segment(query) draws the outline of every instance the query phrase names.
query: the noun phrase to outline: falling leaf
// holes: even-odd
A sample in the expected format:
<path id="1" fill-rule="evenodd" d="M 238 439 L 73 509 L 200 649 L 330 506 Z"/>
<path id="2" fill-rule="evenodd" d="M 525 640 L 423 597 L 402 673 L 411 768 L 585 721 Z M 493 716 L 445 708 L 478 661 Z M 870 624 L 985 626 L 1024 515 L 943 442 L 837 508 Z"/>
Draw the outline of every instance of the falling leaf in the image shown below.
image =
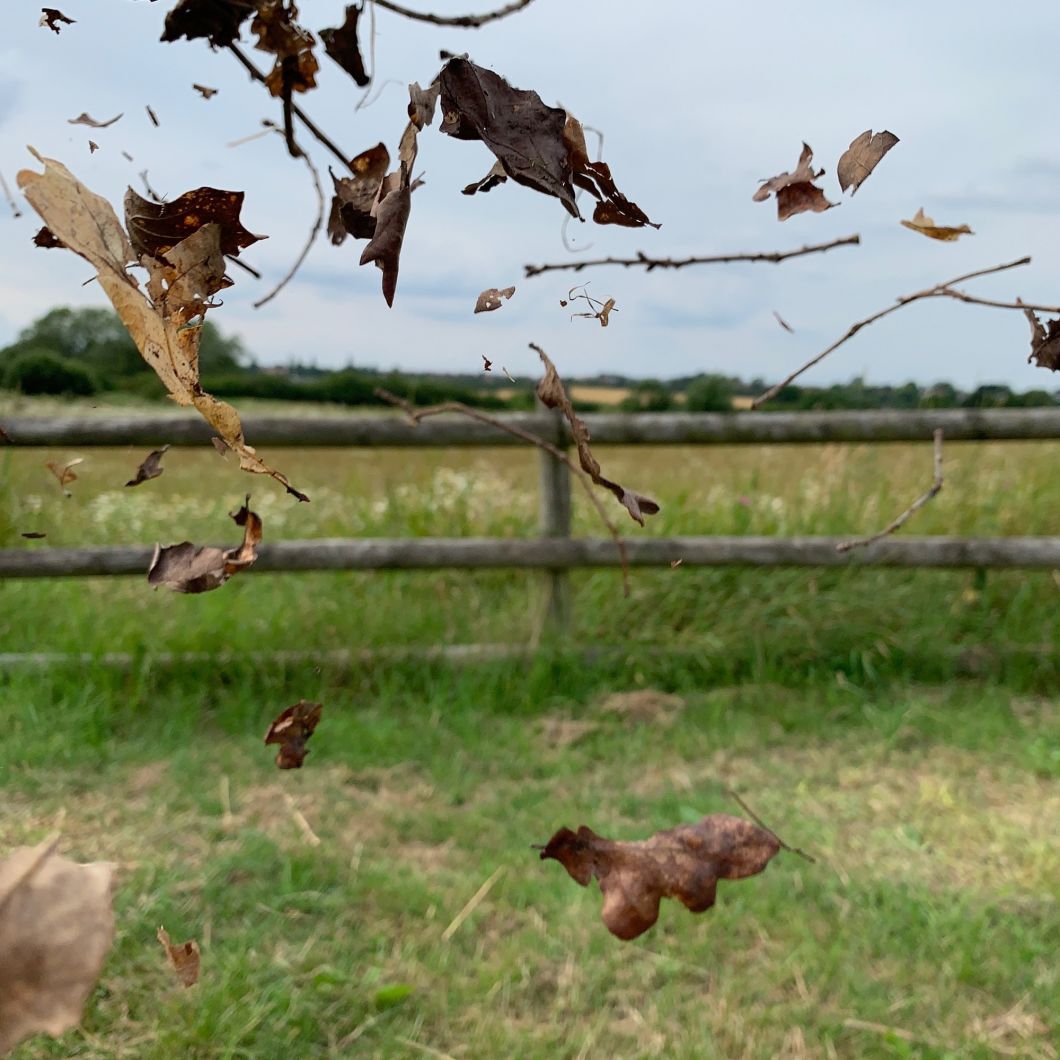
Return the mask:
<path id="1" fill-rule="evenodd" d="M 55 248 L 65 248 L 66 244 L 56 238 L 47 226 L 42 226 L 32 239 L 35 246 L 48 249 Z"/>
<path id="2" fill-rule="evenodd" d="M 339 178 L 330 170 L 334 186 L 334 193 L 328 225 L 328 232 L 333 245 L 340 245 L 349 234 L 355 238 L 369 239 L 374 235 L 376 221 L 371 211 L 376 195 L 389 167 L 390 157 L 385 144 L 380 143 L 361 153 L 351 161 L 352 177 Z"/>
<path id="3" fill-rule="evenodd" d="M 255 12 L 256 4 L 251 0 L 182 0 L 166 15 L 164 31 L 160 39 L 164 42 L 174 42 L 185 36 L 188 40 L 206 38 L 215 47 L 226 47 L 238 40 L 242 23 Z"/>
<path id="4" fill-rule="evenodd" d="M 304 92 L 316 86 L 315 76 L 319 69 L 313 50 L 316 38 L 296 22 L 297 6 L 288 0 L 255 0 L 256 11 L 250 28 L 258 38 L 255 47 L 275 56 L 275 64 L 265 79 L 265 85 L 274 97 L 288 97 L 292 91 Z"/>
<path id="5" fill-rule="evenodd" d="M 506 183 L 508 178 L 502 164 L 498 160 L 483 178 L 464 187 L 461 192 L 466 195 L 472 195 L 479 192 L 486 193 L 502 183 Z"/>
<path id="6" fill-rule="evenodd" d="M 838 205 L 827 200 L 822 190 L 811 182 L 824 175 L 824 169 L 814 171 L 812 167 L 812 150 L 805 142 L 795 172 L 785 172 L 764 181 L 752 197 L 755 202 L 767 200 L 770 194 L 776 194 L 778 220 L 783 221 L 789 217 L 806 211 L 821 212 Z"/>
<path id="7" fill-rule="evenodd" d="M 398 170 L 388 174 L 380 185 L 372 210 L 375 220 L 375 228 L 371 240 L 362 252 L 359 264 L 363 265 L 374 262 L 382 272 L 382 291 L 388 306 L 392 306 L 396 291 L 400 254 L 411 205 L 411 191 L 409 181 L 409 171 L 406 162 L 402 160 Z"/>
<path id="8" fill-rule="evenodd" d="M 125 483 L 125 487 L 133 487 L 151 479 L 159 477 L 163 472 L 161 465 L 161 458 L 170 447 L 167 443 L 161 449 L 150 452 L 138 467 L 135 478 Z"/>
<path id="9" fill-rule="evenodd" d="M 902 225 L 931 238 L 942 241 L 955 241 L 963 234 L 974 234 L 968 225 L 962 225 L 958 227 L 936 227 L 933 219 L 925 215 L 922 206 L 912 220 L 900 220 Z"/>
<path id="10" fill-rule="evenodd" d="M 229 446 L 221 438 L 214 436 L 216 437 L 211 437 L 211 443 L 217 452 L 224 458 L 231 451 Z"/>
<path id="11" fill-rule="evenodd" d="M 1031 353 L 1028 358 L 1028 363 L 1054 371 L 1060 371 L 1060 319 L 1051 319 L 1047 321 L 1047 327 L 1043 327 L 1033 310 L 1023 309 L 1031 327 Z"/>
<path id="12" fill-rule="evenodd" d="M 440 92 L 440 84 L 436 81 L 423 90 L 417 81 L 409 85 L 410 101 L 407 108 L 409 120 L 416 126 L 417 130 L 422 130 L 424 126 L 432 124 Z"/>
<path id="13" fill-rule="evenodd" d="M 46 461 L 44 466 L 48 468 L 57 479 L 60 487 L 66 496 L 72 496 L 66 488 L 71 482 L 76 481 L 78 476 L 71 469 L 83 462 L 84 458 L 77 458 L 60 467 L 57 463 L 50 461 Z"/>
<path id="14" fill-rule="evenodd" d="M 575 881 L 585 887 L 595 876 L 604 897 L 602 918 L 610 933 L 623 940 L 632 940 L 648 930 L 657 921 L 661 897 L 676 898 L 692 912 L 703 912 L 715 904 L 718 879 L 740 879 L 760 873 L 781 847 L 774 834 L 748 821 L 725 814 L 710 814 L 697 822 L 662 831 L 643 841 L 611 841 L 582 825 L 576 833 L 566 828 L 559 829 L 540 852 L 541 859 L 555 858 Z"/>
<path id="15" fill-rule="evenodd" d="M 653 500 L 634 491 L 628 490 L 603 476 L 599 465 L 590 448 L 590 434 L 586 425 L 577 415 L 551 359 L 539 347 L 533 346 L 545 366 L 545 374 L 537 385 L 536 392 L 538 397 L 547 407 L 560 410 L 569 425 L 578 454 L 581 468 L 597 484 L 609 489 L 626 508 L 632 518 L 643 527 L 644 516 L 658 513 L 661 507 Z"/>
<path id="16" fill-rule="evenodd" d="M 157 931 L 157 937 L 164 949 L 171 965 L 184 987 L 189 988 L 198 982 L 200 967 L 200 952 L 198 944 L 195 940 L 189 940 L 179 945 L 173 945 L 169 935 L 161 925 Z"/>
<path id="17" fill-rule="evenodd" d="M 492 371 L 492 362 L 485 355 L 481 355 L 484 363 L 483 372 L 488 372 Z"/>
<path id="18" fill-rule="evenodd" d="M 99 149 L 99 145 L 93 141 L 89 139 L 88 144 L 90 154 L 94 154 Z"/>
<path id="19" fill-rule="evenodd" d="M 71 24 L 75 24 L 77 21 L 67 17 L 62 12 L 54 8 L 42 7 L 42 16 L 39 22 L 40 26 L 49 28 L 57 35 L 61 32 L 61 27 L 60 23 Z"/>
<path id="20" fill-rule="evenodd" d="M 257 557 L 257 547 L 262 538 L 263 526 L 260 516 L 249 509 L 249 494 L 243 506 L 231 516 L 236 525 L 244 528 L 243 542 L 238 546 L 227 550 L 211 546 L 197 546 L 187 541 L 171 546 L 156 546 L 147 575 L 148 584 L 154 587 L 165 586 L 178 592 L 196 594 L 217 589 L 233 575 L 249 567 Z"/>
<path id="21" fill-rule="evenodd" d="M 773 310 L 772 313 L 780 326 L 789 333 L 794 333 L 794 329 L 784 320 L 776 310 Z"/>
<path id="22" fill-rule="evenodd" d="M 112 866 L 104 863 L 79 864 L 55 854 L 56 839 L 33 848 L 18 847 L 0 862 L 0 1018 L 0 1054 L 6 1054 L 24 1039 L 41 1032 L 57 1037 L 78 1024 L 85 1003 L 96 982 L 114 935 L 111 889 Z"/>
<path id="23" fill-rule="evenodd" d="M 889 131 L 882 131 L 874 135 L 870 128 L 854 139 L 840 158 L 836 168 L 841 190 L 845 192 L 850 186 L 852 196 L 873 171 L 886 153 L 899 142 L 899 138 Z"/>
<path id="24" fill-rule="evenodd" d="M 500 308 L 503 299 L 510 299 L 514 294 L 516 289 L 513 285 L 503 289 L 492 288 L 482 291 L 478 297 L 475 308 L 474 313 L 490 312 Z"/>
<path id="25" fill-rule="evenodd" d="M 218 93 L 217 89 L 205 86 L 194 82 L 191 87 L 198 92 L 206 100 L 208 100 Z"/>
<path id="26" fill-rule="evenodd" d="M 67 120 L 69 124 L 75 124 L 86 125 L 95 128 L 105 128 L 110 126 L 117 122 L 123 116 L 122 112 L 110 120 L 101 122 L 91 118 L 88 114 L 84 112 L 76 118 Z"/>
<path id="27" fill-rule="evenodd" d="M 159 121 L 151 106 L 145 106 L 145 110 L 150 120 L 155 127 L 159 127 Z"/>
<path id="28" fill-rule="evenodd" d="M 321 717 L 322 705 L 302 699 L 294 705 L 285 709 L 270 725 L 264 739 L 264 744 L 279 744 L 280 748 L 275 759 L 277 766 L 281 769 L 290 769 L 301 768 L 308 750 L 306 746 L 307 741 L 314 731 Z"/>
<path id="29" fill-rule="evenodd" d="M 219 224 L 221 232 L 221 254 L 238 256 L 241 250 L 265 238 L 249 232 L 242 224 L 240 217 L 245 193 L 200 186 L 168 202 L 153 202 L 141 196 L 131 188 L 127 190 L 124 201 L 125 219 L 130 241 L 138 253 L 157 258 L 172 250 L 177 244 L 210 223 Z"/>
<path id="30" fill-rule="evenodd" d="M 45 532 L 36 531 L 30 532 L 23 532 L 19 535 L 25 539 L 34 540 L 46 539 L 47 535 Z"/>
<path id="31" fill-rule="evenodd" d="M 358 86 L 366 87 L 371 79 L 366 71 L 359 47 L 357 32 L 357 23 L 362 9 L 353 4 L 346 6 L 343 26 L 336 28 L 324 29 L 320 31 L 319 36 L 324 45 L 326 53 L 344 70 L 352 77 Z"/>

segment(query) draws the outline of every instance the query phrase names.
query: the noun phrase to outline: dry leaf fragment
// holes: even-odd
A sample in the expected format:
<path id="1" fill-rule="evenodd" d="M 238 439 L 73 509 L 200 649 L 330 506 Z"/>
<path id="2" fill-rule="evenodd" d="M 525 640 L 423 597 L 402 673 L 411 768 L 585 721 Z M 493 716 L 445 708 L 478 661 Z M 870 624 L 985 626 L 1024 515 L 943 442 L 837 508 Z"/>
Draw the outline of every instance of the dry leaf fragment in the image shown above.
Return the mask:
<path id="1" fill-rule="evenodd" d="M 794 329 L 784 320 L 776 310 L 773 310 L 772 313 L 780 326 L 789 333 L 794 333 Z"/>
<path id="2" fill-rule="evenodd" d="M 173 945 L 169 935 L 161 925 L 157 931 L 157 937 L 164 949 L 171 965 L 184 987 L 188 988 L 198 983 L 200 967 L 200 952 L 198 944 L 195 940 L 189 940 L 179 945 Z"/>
<path id="3" fill-rule="evenodd" d="M 776 195 L 778 220 L 782 221 L 793 215 L 806 211 L 821 212 L 838 205 L 827 200 L 822 190 L 812 183 L 825 173 L 824 169 L 814 171 L 812 165 L 813 150 L 804 142 L 797 167 L 792 173 L 785 172 L 764 181 L 753 195 L 753 202 L 765 201 L 771 193 Z"/>
<path id="4" fill-rule="evenodd" d="M 340 245 L 348 234 L 356 238 L 370 239 L 374 235 L 376 222 L 372 209 L 377 193 L 389 167 L 390 157 L 385 144 L 380 143 L 361 153 L 351 161 L 352 177 L 339 178 L 329 169 L 335 187 L 328 224 L 328 232 L 333 245 Z"/>
<path id="5" fill-rule="evenodd" d="M 501 307 L 502 299 L 510 299 L 514 294 L 516 289 L 513 285 L 503 289 L 492 288 L 482 291 L 478 297 L 473 313 L 491 312 Z"/>
<path id="6" fill-rule="evenodd" d="M 254 235 L 243 226 L 240 216 L 245 193 L 208 187 L 198 187 L 169 202 L 154 202 L 141 196 L 131 188 L 127 189 L 124 201 L 125 220 L 131 243 L 138 253 L 158 258 L 207 224 L 216 223 L 221 227 L 221 254 L 238 256 L 241 250 L 267 237 Z"/>
<path id="7" fill-rule="evenodd" d="M 32 239 L 35 246 L 48 249 L 55 248 L 65 248 L 66 245 L 61 240 L 57 239 L 47 226 L 42 226 Z"/>
<path id="8" fill-rule="evenodd" d="M 257 557 L 257 546 L 262 539 L 263 527 L 260 516 L 249 509 L 250 496 L 248 494 L 243 506 L 230 516 L 244 531 L 243 541 L 238 547 L 224 550 L 213 546 L 197 546 L 187 541 L 171 546 L 156 546 L 147 575 L 148 584 L 154 587 L 165 586 L 178 592 L 196 594 L 217 589 L 233 575 L 251 565 Z"/>
<path id="9" fill-rule="evenodd" d="M 585 887 L 595 876 L 604 897 L 602 919 L 610 932 L 624 941 L 638 937 L 657 921 L 661 897 L 675 897 L 692 912 L 703 912 L 715 903 L 718 879 L 738 879 L 760 873 L 781 847 L 775 835 L 748 821 L 725 814 L 711 814 L 696 823 L 658 832 L 646 840 L 625 842 L 608 840 L 582 825 L 576 833 L 566 828 L 559 829 L 540 852 L 541 859 L 553 858 L 559 861 L 575 881 Z"/>
<path id="10" fill-rule="evenodd" d="M 220 438 L 215 436 L 210 439 L 212 444 L 215 449 L 223 458 L 231 451 L 228 445 Z"/>
<path id="11" fill-rule="evenodd" d="M 892 133 L 885 130 L 874 134 L 870 128 L 854 139 L 840 158 L 836 168 L 841 190 L 845 192 L 849 186 L 852 196 L 873 171 L 886 153 L 899 142 L 899 138 Z"/>
<path id="12" fill-rule="evenodd" d="M 357 23 L 362 10 L 358 6 L 351 4 L 345 8 L 344 23 L 340 27 L 321 30 L 319 34 L 328 55 L 353 78 L 358 86 L 365 87 L 370 83 L 370 77 L 367 72 L 360 52 L 357 34 Z"/>
<path id="13" fill-rule="evenodd" d="M 0 862 L 0 1005 L 0 1054 L 5 1054 L 31 1035 L 43 1032 L 55 1037 L 77 1025 L 86 1001 L 98 977 L 113 938 L 114 922 L 111 900 L 112 865 L 103 863 L 79 864 L 55 854 L 57 838 L 33 848 L 19 847 Z"/>
<path id="14" fill-rule="evenodd" d="M 161 465 L 161 458 L 170 447 L 167 443 L 161 449 L 150 452 L 138 467 L 135 478 L 124 483 L 126 487 L 133 487 L 151 479 L 159 477 L 163 472 Z"/>
<path id="15" fill-rule="evenodd" d="M 218 90 L 214 88 L 208 87 L 194 82 L 191 87 L 198 92 L 207 101 L 217 94 Z"/>
<path id="16" fill-rule="evenodd" d="M 484 363 L 483 372 L 488 372 L 492 371 L 492 361 L 487 358 L 486 355 L 481 355 Z"/>
<path id="17" fill-rule="evenodd" d="M 382 272 L 382 291 L 388 306 L 392 307 L 397 285 L 400 253 L 411 206 L 411 193 L 408 164 L 402 159 L 398 170 L 388 174 L 380 185 L 372 209 L 375 220 L 375 229 L 371 240 L 362 252 L 359 262 L 361 266 L 374 262 Z"/>
<path id="18" fill-rule="evenodd" d="M 933 219 L 925 215 L 922 206 L 912 220 L 900 220 L 902 225 L 931 238 L 942 241 L 955 241 L 963 234 L 974 234 L 968 225 L 962 225 L 958 227 L 944 227 L 936 226 Z"/>
<path id="19" fill-rule="evenodd" d="M 471 195 L 481 192 L 485 194 L 500 184 L 507 182 L 507 175 L 502 164 L 498 160 L 491 168 L 483 178 L 465 186 L 462 190 L 462 194 Z"/>
<path id="20" fill-rule="evenodd" d="M 1031 326 L 1031 351 L 1027 362 L 1054 371 L 1060 371 L 1060 319 L 1051 319 L 1047 321 L 1047 326 L 1043 327 L 1034 311 L 1025 308 L 1024 312 Z"/>
<path id="21" fill-rule="evenodd" d="M 322 705 L 302 699 L 294 705 L 285 709 L 270 725 L 264 739 L 264 744 L 279 744 L 280 748 L 275 759 L 277 766 L 281 769 L 301 768 L 308 750 L 305 744 L 314 731 L 321 717 Z"/>
<path id="22" fill-rule="evenodd" d="M 95 128 L 105 128 L 110 126 L 117 122 L 123 116 L 123 112 L 109 120 L 101 122 L 94 119 L 84 112 L 75 118 L 67 120 L 69 124 L 77 124 L 89 126 Z"/>
<path id="23" fill-rule="evenodd" d="M 72 482 L 77 480 L 78 476 L 73 472 L 72 468 L 83 462 L 84 458 L 77 458 L 68 462 L 64 465 L 60 467 L 57 463 L 50 461 L 45 462 L 45 466 L 49 469 L 59 482 L 59 486 L 67 497 L 71 496 L 70 492 L 65 488 Z"/>
<path id="24" fill-rule="evenodd" d="M 145 110 L 150 120 L 155 127 L 159 127 L 160 123 L 156 115 L 151 106 L 145 106 Z"/>
<path id="25" fill-rule="evenodd" d="M 48 536 L 45 532 L 35 531 L 30 532 L 23 532 L 19 535 L 23 538 L 31 540 L 37 540 L 44 539 Z"/>
<path id="26" fill-rule="evenodd" d="M 61 30 L 61 23 L 66 24 L 75 24 L 76 20 L 69 18 L 57 9 L 48 7 L 42 7 L 42 15 L 38 25 L 45 26 L 58 35 Z"/>
<path id="27" fill-rule="evenodd" d="M 166 15 L 164 31 L 160 39 L 164 42 L 175 42 L 182 36 L 188 39 L 207 38 L 214 47 L 225 47 L 235 42 L 239 37 L 241 25 L 256 9 L 255 0 L 182 0 Z"/>
<path id="28" fill-rule="evenodd" d="M 88 145 L 90 152 L 90 154 L 94 154 L 99 148 L 98 144 L 91 140 L 89 140 Z"/>

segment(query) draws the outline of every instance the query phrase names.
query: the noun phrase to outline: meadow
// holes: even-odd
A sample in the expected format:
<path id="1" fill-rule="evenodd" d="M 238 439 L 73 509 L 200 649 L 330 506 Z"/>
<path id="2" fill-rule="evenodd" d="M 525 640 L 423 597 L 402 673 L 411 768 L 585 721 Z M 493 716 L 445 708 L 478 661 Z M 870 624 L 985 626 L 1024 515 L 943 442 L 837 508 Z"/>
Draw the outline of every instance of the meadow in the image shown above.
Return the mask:
<path id="1" fill-rule="evenodd" d="M 140 577 L 0 584 L 0 652 L 129 653 L 133 663 L 8 664 L 0 671 L 5 737 L 0 744 L 0 836 L 8 847 L 61 831 L 67 856 L 117 863 L 118 938 L 78 1030 L 25 1043 L 15 1057 L 994 1057 L 1056 1058 L 1060 852 L 1060 572 L 692 570 L 635 571 L 627 599 L 616 571 L 575 573 L 573 630 L 525 657 L 461 664 L 407 654 L 435 644 L 528 644 L 538 637 L 543 593 L 538 575 L 515 572 L 244 574 L 203 597 L 152 591 Z M 24 450 L 0 448 L 0 548 L 191 541 L 236 543 L 229 513 L 250 488 L 268 540 L 338 536 L 534 534 L 537 455 L 517 450 L 432 451 L 282 450 L 269 455 L 313 500 L 301 506 L 209 450 L 171 450 L 162 478 L 125 490 L 143 452 Z M 880 528 L 930 482 L 930 445 L 613 449 L 600 451 L 606 473 L 657 497 L 664 509 L 640 534 L 856 534 Z M 716 811 L 740 813 L 725 790 L 734 787 L 783 838 L 818 858 L 812 865 L 783 852 L 761 877 L 721 885 L 717 907 L 697 917 L 668 901 L 654 929 L 631 944 L 613 939 L 599 922 L 600 896 L 530 849 L 563 825 L 631 839 Z M 945 491 L 917 515 L 912 533 L 1057 534 L 1060 508 L 1059 443 L 948 444 Z M 278 711 L 304 696 L 326 705 L 303 770 L 279 773 L 261 737 Z M 154 936 L 158 925 L 203 947 L 202 981 L 186 992 L 173 979 Z M 84 456 L 67 499 L 42 464 Z M 600 535 L 592 510 L 576 497 L 576 533 Z M 198 656 L 163 663 L 160 652 Z"/>

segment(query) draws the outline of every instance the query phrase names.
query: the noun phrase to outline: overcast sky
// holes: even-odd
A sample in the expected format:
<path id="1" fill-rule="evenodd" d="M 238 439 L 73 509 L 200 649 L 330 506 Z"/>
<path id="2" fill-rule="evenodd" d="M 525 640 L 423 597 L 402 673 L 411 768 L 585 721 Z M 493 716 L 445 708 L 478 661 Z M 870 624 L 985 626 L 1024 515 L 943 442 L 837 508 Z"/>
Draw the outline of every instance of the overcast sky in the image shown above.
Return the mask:
<path id="1" fill-rule="evenodd" d="M 238 273 L 213 322 L 240 335 L 258 360 L 462 372 L 477 370 L 483 354 L 521 376 L 537 370 L 527 343 L 538 341 L 568 375 L 611 371 L 637 376 L 670 376 L 706 371 L 775 379 L 843 334 L 849 324 L 906 294 L 960 274 L 1030 254 L 1033 265 L 980 281 L 972 289 L 986 297 L 1060 303 L 1060 143 L 1053 130 L 1060 83 L 1046 43 L 1060 35 L 1060 5 L 1043 0 L 856 3 L 822 0 L 813 5 L 536 0 L 525 11 L 479 30 L 440 29 L 376 11 L 376 102 L 356 111 L 362 91 L 321 52 L 320 87 L 299 102 L 350 156 L 383 139 L 394 154 L 404 123 L 408 81 L 429 82 L 439 68 L 438 49 L 462 52 L 604 132 L 603 154 L 621 189 L 663 227 L 658 232 L 570 223 L 568 238 L 592 255 L 681 255 L 786 249 L 860 232 L 863 244 L 780 264 L 705 266 L 673 273 L 607 268 L 523 280 L 523 263 L 564 260 L 561 203 L 512 183 L 470 198 L 459 193 L 493 162 L 485 146 L 424 131 L 417 165 L 428 181 L 414 196 L 394 308 L 382 301 L 379 270 L 356 265 L 363 243 L 318 241 L 296 281 L 260 311 L 251 306 L 286 271 L 305 239 L 317 207 L 307 172 L 273 136 L 230 149 L 280 108 L 224 54 L 202 42 L 157 43 L 169 0 L 62 0 L 62 10 L 77 21 L 58 36 L 37 25 L 40 4 L 8 0 L 0 49 L 0 170 L 14 192 L 16 170 L 34 164 L 25 145 L 65 162 L 81 180 L 116 204 L 145 167 L 154 188 L 171 198 L 199 185 L 245 190 L 244 224 L 269 239 L 243 252 L 264 280 Z M 938 300 L 909 307 L 865 331 L 803 378 L 809 384 L 863 377 L 871 383 L 949 380 L 968 388 L 987 382 L 1057 389 L 1060 377 L 1026 365 L 1030 331 L 1021 314 Z M 70 253 L 31 246 L 39 220 L 20 198 L 24 216 L 0 215 L 0 345 L 53 305 L 105 305 L 85 263 Z M 891 130 L 902 139 L 854 198 L 827 212 L 777 221 L 774 203 L 751 202 L 758 180 L 793 167 L 804 139 L 813 147 L 829 199 L 840 201 L 834 164 L 851 139 L 867 128 Z M 574 280 L 591 279 L 590 293 L 618 302 L 609 327 L 570 316 L 558 303 Z M 898 225 L 921 206 L 941 224 L 969 224 L 976 234 L 954 243 L 934 242 Z M 303 0 L 301 22 L 314 31 L 343 21 L 340 0 Z M 480 289 L 515 284 L 517 295 L 494 314 L 471 315 Z M 425 9 L 445 14 L 486 10 L 491 0 L 408 0 Z M 84 110 L 101 121 L 124 111 L 121 121 L 100 131 L 66 123 Z M 325 178 L 330 156 L 304 135 Z M 190 88 L 193 81 L 220 89 L 208 102 Z M 796 330 L 780 329 L 774 309 Z"/>

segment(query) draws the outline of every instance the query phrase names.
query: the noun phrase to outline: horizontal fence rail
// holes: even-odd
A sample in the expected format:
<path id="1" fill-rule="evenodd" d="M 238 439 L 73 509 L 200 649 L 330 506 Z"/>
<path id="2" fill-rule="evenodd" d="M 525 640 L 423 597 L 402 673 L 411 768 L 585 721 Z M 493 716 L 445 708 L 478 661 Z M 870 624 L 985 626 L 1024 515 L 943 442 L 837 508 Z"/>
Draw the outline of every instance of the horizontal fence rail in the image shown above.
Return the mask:
<path id="1" fill-rule="evenodd" d="M 870 443 L 930 440 L 935 430 L 941 428 L 946 441 L 1060 439 L 1060 408 L 1039 409 L 952 409 L 900 411 L 681 413 L 597 413 L 583 416 L 595 444 L 677 445 L 854 442 Z M 247 415 L 243 420 L 246 438 L 255 446 L 346 447 L 526 446 L 525 442 L 491 426 L 456 415 L 436 418 L 414 425 L 397 415 L 353 413 L 342 416 Z M 72 447 L 194 445 L 207 444 L 213 431 L 200 417 L 181 414 L 63 417 L 59 418 L 5 416 L 0 423 L 14 446 L 68 446 Z M 569 433 L 562 421 L 548 412 L 497 414 L 496 419 L 559 444 L 570 443 Z"/>
<path id="2" fill-rule="evenodd" d="M 971 539 L 943 536 L 886 538 L 868 547 L 839 554 L 835 545 L 846 539 L 837 537 L 715 537 L 631 538 L 624 542 L 631 567 L 701 566 L 834 567 L 871 566 L 888 567 L 1060 569 L 1060 537 L 1017 537 Z M 260 546 L 257 562 L 245 573 L 365 570 L 482 569 L 536 569 L 560 571 L 583 568 L 612 568 L 622 565 L 616 544 L 608 538 L 497 539 L 493 538 L 410 538 L 406 539 L 330 539 L 279 542 Z M 0 577 L 15 578 L 146 574 L 154 550 L 148 547 L 103 546 L 89 548 L 0 550 Z"/>

